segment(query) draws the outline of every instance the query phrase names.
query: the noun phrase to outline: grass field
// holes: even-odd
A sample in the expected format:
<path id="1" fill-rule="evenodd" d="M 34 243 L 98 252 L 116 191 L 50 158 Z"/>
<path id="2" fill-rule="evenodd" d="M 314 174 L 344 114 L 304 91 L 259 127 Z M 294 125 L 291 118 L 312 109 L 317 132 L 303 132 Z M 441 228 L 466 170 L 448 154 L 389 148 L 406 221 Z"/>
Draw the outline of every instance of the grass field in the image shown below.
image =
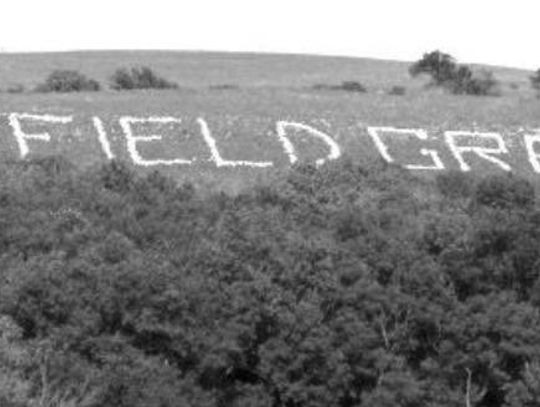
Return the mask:
<path id="1" fill-rule="evenodd" d="M 0 93 L 1 111 L 40 114 L 73 115 L 74 121 L 69 126 L 25 123 L 25 131 L 35 133 L 47 131 L 52 135 L 50 144 L 34 140 L 29 143 L 32 154 L 61 153 L 80 165 L 89 165 L 104 161 L 92 123 L 92 117 L 97 116 L 103 120 L 113 150 L 118 158 L 129 160 L 118 118 L 122 116 L 174 116 L 182 119 L 182 124 L 177 127 L 137 129 L 145 134 L 158 131 L 164 135 L 161 143 L 140 143 L 144 156 L 164 158 L 196 157 L 197 165 L 161 168 L 181 180 L 237 188 L 265 177 L 276 170 L 262 169 L 217 169 L 210 160 L 208 150 L 200 138 L 196 120 L 199 116 L 206 120 L 223 156 L 234 160 L 273 161 L 277 170 L 288 167 L 287 158 L 275 135 L 275 121 L 282 120 L 304 123 L 328 134 L 337 141 L 345 154 L 362 163 L 381 158 L 367 132 L 367 126 L 391 126 L 401 128 L 421 128 L 428 131 L 429 139 L 423 143 L 413 137 L 389 140 L 389 149 L 398 164 L 427 161 L 418 153 L 421 148 L 437 148 L 446 168 L 457 168 L 457 162 L 442 141 L 443 132 L 449 130 L 486 131 L 502 133 L 509 151 L 503 158 L 517 173 L 533 176 L 522 138 L 517 133 L 519 128 L 532 129 L 540 127 L 540 101 L 529 86 L 529 71 L 489 66 L 501 84 L 502 97 L 456 96 L 425 88 L 427 78 L 411 79 L 407 70 L 410 63 L 349 58 L 308 56 L 178 52 L 79 52 L 54 54 L 0 54 L 0 90 L 19 84 L 30 90 L 55 69 L 75 69 L 105 84 L 115 68 L 146 64 L 166 78 L 178 82 L 179 90 L 117 92 L 109 91 L 72 94 Z M 325 154 L 325 144 L 304 134 L 292 134 L 300 161 L 311 161 Z M 19 153 L 6 114 L 0 117 L 0 158 L 17 158 Z M 317 84 L 336 85 L 349 80 L 360 82 L 368 88 L 367 93 L 312 89 Z M 498 170 L 493 164 L 470 153 L 468 160 L 475 171 Z M 405 86 L 405 96 L 388 95 L 388 90 L 394 86 Z"/>

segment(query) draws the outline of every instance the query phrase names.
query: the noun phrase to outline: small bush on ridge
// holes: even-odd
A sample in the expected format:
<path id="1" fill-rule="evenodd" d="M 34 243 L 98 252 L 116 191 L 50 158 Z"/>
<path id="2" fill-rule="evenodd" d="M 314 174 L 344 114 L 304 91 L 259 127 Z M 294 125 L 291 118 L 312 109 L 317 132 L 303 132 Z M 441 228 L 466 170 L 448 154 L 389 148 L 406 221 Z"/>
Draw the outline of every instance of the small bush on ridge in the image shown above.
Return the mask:
<path id="1" fill-rule="evenodd" d="M 499 93 L 497 89 L 498 82 L 494 77 L 492 71 L 483 70 L 475 75 L 467 67 L 468 73 L 462 77 L 458 76 L 452 85 L 452 92 L 455 94 L 463 94 L 483 96 L 497 96 Z"/>
<path id="2" fill-rule="evenodd" d="M 125 68 L 123 68 L 116 70 L 111 79 L 111 87 L 116 90 L 152 89 L 174 89 L 178 88 L 178 85 L 161 77 L 154 72 L 151 68 L 143 66 L 144 67 L 134 67 L 129 70 Z"/>
<path id="3" fill-rule="evenodd" d="M 312 89 L 319 91 L 330 90 L 353 92 L 363 93 L 367 92 L 367 88 L 359 82 L 355 81 L 344 81 L 339 85 L 317 84 L 312 86 Z"/>
<path id="4" fill-rule="evenodd" d="M 536 90 L 538 92 L 538 96 L 540 96 L 540 68 L 533 74 L 535 75 L 530 76 L 531 85 L 535 91 Z"/>
<path id="5" fill-rule="evenodd" d="M 406 88 L 403 86 L 393 86 L 388 92 L 388 94 L 397 96 L 401 96 L 405 95 L 406 91 Z"/>
<path id="6" fill-rule="evenodd" d="M 22 93 L 26 90 L 25 89 L 24 85 L 20 84 L 11 84 L 6 88 L 7 93 L 14 94 Z"/>
<path id="7" fill-rule="evenodd" d="M 100 91 L 100 85 L 96 80 L 87 78 L 86 76 L 75 70 L 55 70 L 46 78 L 45 82 L 36 87 L 36 92 L 60 92 L 64 93 L 68 92 L 91 91 Z"/>
<path id="8" fill-rule="evenodd" d="M 228 84 L 226 83 L 224 84 L 211 85 L 210 84 L 209 89 L 214 90 L 237 90 L 241 88 L 237 85 L 233 84 Z"/>
<path id="9" fill-rule="evenodd" d="M 340 88 L 345 91 L 352 92 L 358 92 L 363 93 L 367 92 L 367 89 L 360 83 L 356 81 L 345 81 L 341 84 Z"/>

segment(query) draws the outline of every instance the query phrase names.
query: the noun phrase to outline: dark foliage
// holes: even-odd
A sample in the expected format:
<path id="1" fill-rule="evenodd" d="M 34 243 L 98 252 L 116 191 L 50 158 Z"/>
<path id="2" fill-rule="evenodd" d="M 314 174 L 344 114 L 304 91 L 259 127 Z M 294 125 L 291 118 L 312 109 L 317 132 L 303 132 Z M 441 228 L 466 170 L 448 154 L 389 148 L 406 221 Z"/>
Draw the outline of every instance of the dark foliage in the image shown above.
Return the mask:
<path id="1" fill-rule="evenodd" d="M 525 207 L 529 207 L 533 205 L 535 198 L 535 192 L 533 187 L 527 180 L 521 179 L 516 179 L 512 176 L 502 175 L 492 175 L 482 180 L 478 185 L 475 192 L 475 200 L 478 204 L 502 208 Z"/>
<path id="2" fill-rule="evenodd" d="M 312 88 L 319 91 L 324 90 L 343 91 L 357 93 L 367 93 L 367 88 L 359 82 L 355 81 L 344 81 L 339 85 L 317 84 L 312 87 Z"/>
<path id="3" fill-rule="evenodd" d="M 143 66 L 141 67 L 134 67 L 130 69 L 123 68 L 116 70 L 116 71 L 111 78 L 111 87 L 116 90 L 152 89 L 175 89 L 179 87 L 176 83 L 169 81 L 155 73 L 151 68 Z"/>
<path id="4" fill-rule="evenodd" d="M 224 84 L 211 85 L 210 84 L 209 89 L 213 90 L 224 91 L 235 90 L 239 90 L 241 86 L 233 84 L 228 84 L 226 83 Z"/>
<path id="5" fill-rule="evenodd" d="M 531 85 L 533 88 L 533 89 L 537 91 L 539 96 L 540 96 L 540 69 L 539 69 L 531 76 L 530 77 Z"/>
<path id="6" fill-rule="evenodd" d="M 425 53 L 421 59 L 413 64 L 409 69 L 411 76 L 415 77 L 421 74 L 427 74 L 431 76 L 435 85 L 443 85 L 453 80 L 458 70 L 458 66 L 455 59 L 451 55 L 438 51 L 433 51 L 429 53 Z"/>
<path id="7" fill-rule="evenodd" d="M 36 92 L 60 92 L 65 93 L 69 92 L 92 91 L 100 91 L 100 85 L 96 80 L 87 78 L 86 76 L 75 70 L 55 70 L 46 78 L 45 82 L 36 87 Z"/>
<path id="8" fill-rule="evenodd" d="M 299 166 L 281 178 L 231 197 L 221 193 L 201 195 L 190 184 L 180 185 L 157 173 L 140 176 L 118 161 L 84 173 L 58 157 L 0 165 L 0 404 L 8 406 L 160 407 L 193 406 L 311 407 L 394 406 L 456 407 L 465 405 L 499 407 L 535 406 L 540 404 L 540 213 L 532 186 L 526 180 L 498 175 L 479 180 L 457 173 L 442 174 L 435 183 L 419 180 L 399 168 L 382 164 L 367 169 L 346 161 L 321 167 Z"/>
<path id="9" fill-rule="evenodd" d="M 352 92 L 358 92 L 363 93 L 367 92 L 367 90 L 364 85 L 356 81 L 344 81 L 339 88 L 345 91 Z"/>
<path id="10" fill-rule="evenodd" d="M 25 88 L 24 85 L 20 84 L 11 84 L 6 88 L 6 92 L 12 94 L 16 94 L 23 93 L 25 92 Z"/>
<path id="11" fill-rule="evenodd" d="M 401 96 L 405 95 L 407 90 L 406 87 L 402 86 L 394 85 L 396 86 L 392 86 L 388 92 L 388 94 L 397 96 Z"/>
<path id="12" fill-rule="evenodd" d="M 458 72 L 454 81 L 450 84 L 452 92 L 455 94 L 464 94 L 482 96 L 495 96 L 499 95 L 498 87 L 498 83 L 491 71 L 482 70 L 475 75 L 470 70 L 468 67 L 461 67 Z"/>
<path id="13" fill-rule="evenodd" d="M 470 198 L 474 189 L 474 179 L 470 174 L 455 170 L 451 170 L 441 174 L 436 177 L 436 184 L 440 193 L 445 197 L 454 198 Z"/>
<path id="14" fill-rule="evenodd" d="M 414 63 L 409 69 L 411 76 L 415 77 L 421 74 L 428 74 L 432 79 L 431 85 L 443 87 L 455 94 L 464 94 L 482 96 L 495 96 L 499 94 L 498 87 L 498 82 L 494 77 L 492 72 L 487 70 L 482 70 L 475 74 L 468 65 L 458 64 L 454 58 L 448 54 L 437 51 L 423 54 L 423 58 Z"/>

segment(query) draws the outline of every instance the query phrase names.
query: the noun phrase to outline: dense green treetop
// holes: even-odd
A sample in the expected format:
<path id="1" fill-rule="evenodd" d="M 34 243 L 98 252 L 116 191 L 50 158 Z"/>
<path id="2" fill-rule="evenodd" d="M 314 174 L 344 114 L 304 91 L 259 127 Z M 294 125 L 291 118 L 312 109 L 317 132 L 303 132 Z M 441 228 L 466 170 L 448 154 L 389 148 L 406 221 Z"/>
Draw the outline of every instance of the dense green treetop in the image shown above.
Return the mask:
<path id="1" fill-rule="evenodd" d="M 532 184 L 508 175 L 497 174 L 481 179 L 449 171 L 433 182 L 420 179 L 399 168 L 381 163 L 365 169 L 345 160 L 318 168 L 306 165 L 296 167 L 284 176 L 236 195 L 198 192 L 192 185 L 180 185 L 157 173 L 138 175 L 118 161 L 97 169 L 81 171 L 59 157 L 3 164 L 0 177 L 0 405 L 12 407 L 55 406 L 105 407 L 228 406 L 278 407 L 429 406 L 537 406 L 540 402 L 540 214 Z"/>

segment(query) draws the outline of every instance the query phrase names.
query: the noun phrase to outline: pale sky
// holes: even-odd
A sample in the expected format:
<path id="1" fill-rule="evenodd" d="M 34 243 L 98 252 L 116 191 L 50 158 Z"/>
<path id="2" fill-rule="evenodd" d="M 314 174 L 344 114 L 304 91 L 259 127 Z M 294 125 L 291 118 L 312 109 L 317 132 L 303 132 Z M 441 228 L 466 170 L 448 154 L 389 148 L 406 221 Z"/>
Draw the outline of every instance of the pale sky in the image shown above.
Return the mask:
<path id="1" fill-rule="evenodd" d="M 326 54 L 405 60 L 417 60 L 423 52 L 439 49 L 456 57 L 460 62 L 496 64 L 533 69 L 540 68 L 540 0 L 534 0 L 310 0 L 123 0 L 3 0 L 1 5 L 0 46 L 1 51 L 32 51 L 126 49 L 214 50 Z"/>

